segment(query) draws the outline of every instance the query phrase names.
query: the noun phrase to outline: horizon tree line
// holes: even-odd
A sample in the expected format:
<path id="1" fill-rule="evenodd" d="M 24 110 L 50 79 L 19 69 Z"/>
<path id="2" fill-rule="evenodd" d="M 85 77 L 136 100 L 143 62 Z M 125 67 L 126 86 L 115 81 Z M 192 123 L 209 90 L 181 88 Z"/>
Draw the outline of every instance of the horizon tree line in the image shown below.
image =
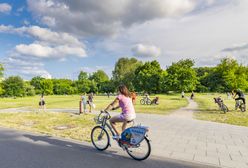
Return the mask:
<path id="1" fill-rule="evenodd" d="M 238 63 L 236 60 L 229 58 L 222 59 L 219 64 L 214 67 L 195 67 L 195 63 L 194 60 L 188 59 L 183 59 L 173 63 L 165 69 L 162 69 L 158 61 L 154 60 L 155 61 L 142 62 L 134 58 L 121 58 L 116 62 L 111 78 L 102 70 L 98 70 L 92 74 L 82 71 L 79 74 L 77 80 L 63 79 L 47 79 L 37 76 L 28 81 L 24 81 L 20 76 L 11 76 L 3 80 L 4 68 L 0 63 L 0 96 L 5 97 L 9 97 L 13 96 L 17 97 L 30 96 L 43 93 L 47 95 L 68 95 L 95 92 L 94 93 L 112 93 L 116 91 L 116 87 L 120 84 L 125 84 L 131 91 L 153 93 L 157 94 L 160 93 L 168 93 L 169 91 L 180 92 L 189 92 L 193 91 L 200 92 L 229 92 L 234 89 L 240 89 L 246 92 L 248 91 L 248 67 Z"/>

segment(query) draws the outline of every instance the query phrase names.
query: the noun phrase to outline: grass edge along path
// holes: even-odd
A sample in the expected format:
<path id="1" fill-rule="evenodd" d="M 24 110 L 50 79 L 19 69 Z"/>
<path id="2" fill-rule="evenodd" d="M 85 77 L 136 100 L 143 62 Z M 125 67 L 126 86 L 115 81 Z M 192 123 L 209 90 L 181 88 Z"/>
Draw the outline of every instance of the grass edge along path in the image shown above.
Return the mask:
<path id="1" fill-rule="evenodd" d="M 75 115 L 67 113 L 44 112 L 40 113 L 28 112 L 24 112 L 26 113 L 20 112 L 22 113 L 0 113 L 0 126 L 7 128 L 11 128 L 30 132 L 39 133 L 51 136 L 66 138 L 78 140 L 83 141 L 90 142 L 90 134 L 92 129 L 95 125 L 94 119 L 95 115 L 90 114 L 84 115 Z"/>
<path id="2" fill-rule="evenodd" d="M 203 120 L 221 123 L 224 123 L 233 125 L 244 126 L 248 127 L 248 112 L 242 112 L 239 110 L 234 110 L 235 102 L 233 99 L 228 99 L 226 95 L 224 94 L 220 94 L 214 93 L 212 94 L 197 94 L 195 100 L 197 102 L 198 106 L 198 112 L 194 113 L 194 118 L 199 120 Z M 221 96 L 224 101 L 224 102 L 228 107 L 230 111 L 225 114 L 219 110 L 218 106 L 214 102 L 213 98 L 220 96 Z"/>

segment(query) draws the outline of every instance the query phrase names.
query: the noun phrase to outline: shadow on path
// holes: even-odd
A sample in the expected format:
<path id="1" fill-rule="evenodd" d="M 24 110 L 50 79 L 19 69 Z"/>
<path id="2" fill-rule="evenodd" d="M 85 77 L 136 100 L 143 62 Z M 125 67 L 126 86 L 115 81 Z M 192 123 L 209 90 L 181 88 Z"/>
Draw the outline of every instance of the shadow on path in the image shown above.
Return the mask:
<path id="1" fill-rule="evenodd" d="M 82 167 L 87 168 L 93 168 L 97 167 L 106 168 L 114 167 L 137 168 L 190 168 L 203 167 L 209 167 L 201 165 L 173 160 L 151 157 L 147 160 L 141 162 L 131 159 L 128 155 L 123 152 L 119 152 L 111 148 L 104 152 L 97 151 L 87 143 L 74 142 L 55 138 L 48 136 L 37 135 L 26 133 L 18 132 L 10 129 L 6 129 L 0 128 L 0 137 L 1 141 L 0 146 L 0 154 L 1 158 L 0 162 L 1 168 L 70 168 L 78 168 Z"/>

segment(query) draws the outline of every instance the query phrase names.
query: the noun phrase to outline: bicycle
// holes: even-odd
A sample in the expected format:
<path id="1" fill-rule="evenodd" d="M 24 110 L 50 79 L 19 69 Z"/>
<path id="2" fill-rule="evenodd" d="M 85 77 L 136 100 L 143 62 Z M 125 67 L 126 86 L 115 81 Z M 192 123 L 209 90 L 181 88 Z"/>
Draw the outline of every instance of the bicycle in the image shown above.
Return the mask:
<path id="1" fill-rule="evenodd" d="M 229 111 L 228 107 L 224 104 L 223 100 L 219 100 L 218 98 L 214 98 L 215 102 L 216 103 L 217 103 L 221 111 L 223 111 L 225 113 Z"/>
<path id="2" fill-rule="evenodd" d="M 140 104 L 145 105 L 151 105 L 151 101 L 152 102 L 150 98 L 146 97 L 144 97 L 140 100 Z"/>
<path id="3" fill-rule="evenodd" d="M 239 109 L 242 111 L 240 112 L 245 112 L 246 111 L 246 107 L 242 100 L 236 100 L 235 109 L 235 110 Z"/>
<path id="4" fill-rule="evenodd" d="M 151 151 L 150 139 L 149 141 L 147 133 L 148 131 L 148 127 L 140 126 L 132 126 L 132 127 L 125 129 L 121 135 L 121 139 L 115 139 L 120 147 L 125 151 L 134 159 L 140 161 L 147 159 L 150 155 Z M 108 121 L 111 117 L 109 113 L 106 111 L 101 111 L 99 115 L 95 118 L 95 121 L 98 125 L 93 128 L 91 132 L 91 139 L 92 143 L 97 150 L 102 151 L 106 150 L 109 146 L 111 146 L 110 142 L 110 138 L 109 134 L 107 130 L 108 129 L 112 135 L 112 137 L 116 135 Z M 144 149 L 142 148 L 144 145 Z M 132 122 L 134 121 L 129 121 Z"/>

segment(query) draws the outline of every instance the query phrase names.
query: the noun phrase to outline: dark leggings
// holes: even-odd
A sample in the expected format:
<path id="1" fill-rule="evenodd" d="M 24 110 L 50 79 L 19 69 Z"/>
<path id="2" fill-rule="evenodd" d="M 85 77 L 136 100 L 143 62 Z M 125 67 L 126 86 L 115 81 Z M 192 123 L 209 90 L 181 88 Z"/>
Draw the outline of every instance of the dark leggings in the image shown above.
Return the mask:
<path id="1" fill-rule="evenodd" d="M 246 103 L 245 98 L 240 97 L 235 99 L 237 101 L 238 100 L 242 100 L 245 105 Z"/>

